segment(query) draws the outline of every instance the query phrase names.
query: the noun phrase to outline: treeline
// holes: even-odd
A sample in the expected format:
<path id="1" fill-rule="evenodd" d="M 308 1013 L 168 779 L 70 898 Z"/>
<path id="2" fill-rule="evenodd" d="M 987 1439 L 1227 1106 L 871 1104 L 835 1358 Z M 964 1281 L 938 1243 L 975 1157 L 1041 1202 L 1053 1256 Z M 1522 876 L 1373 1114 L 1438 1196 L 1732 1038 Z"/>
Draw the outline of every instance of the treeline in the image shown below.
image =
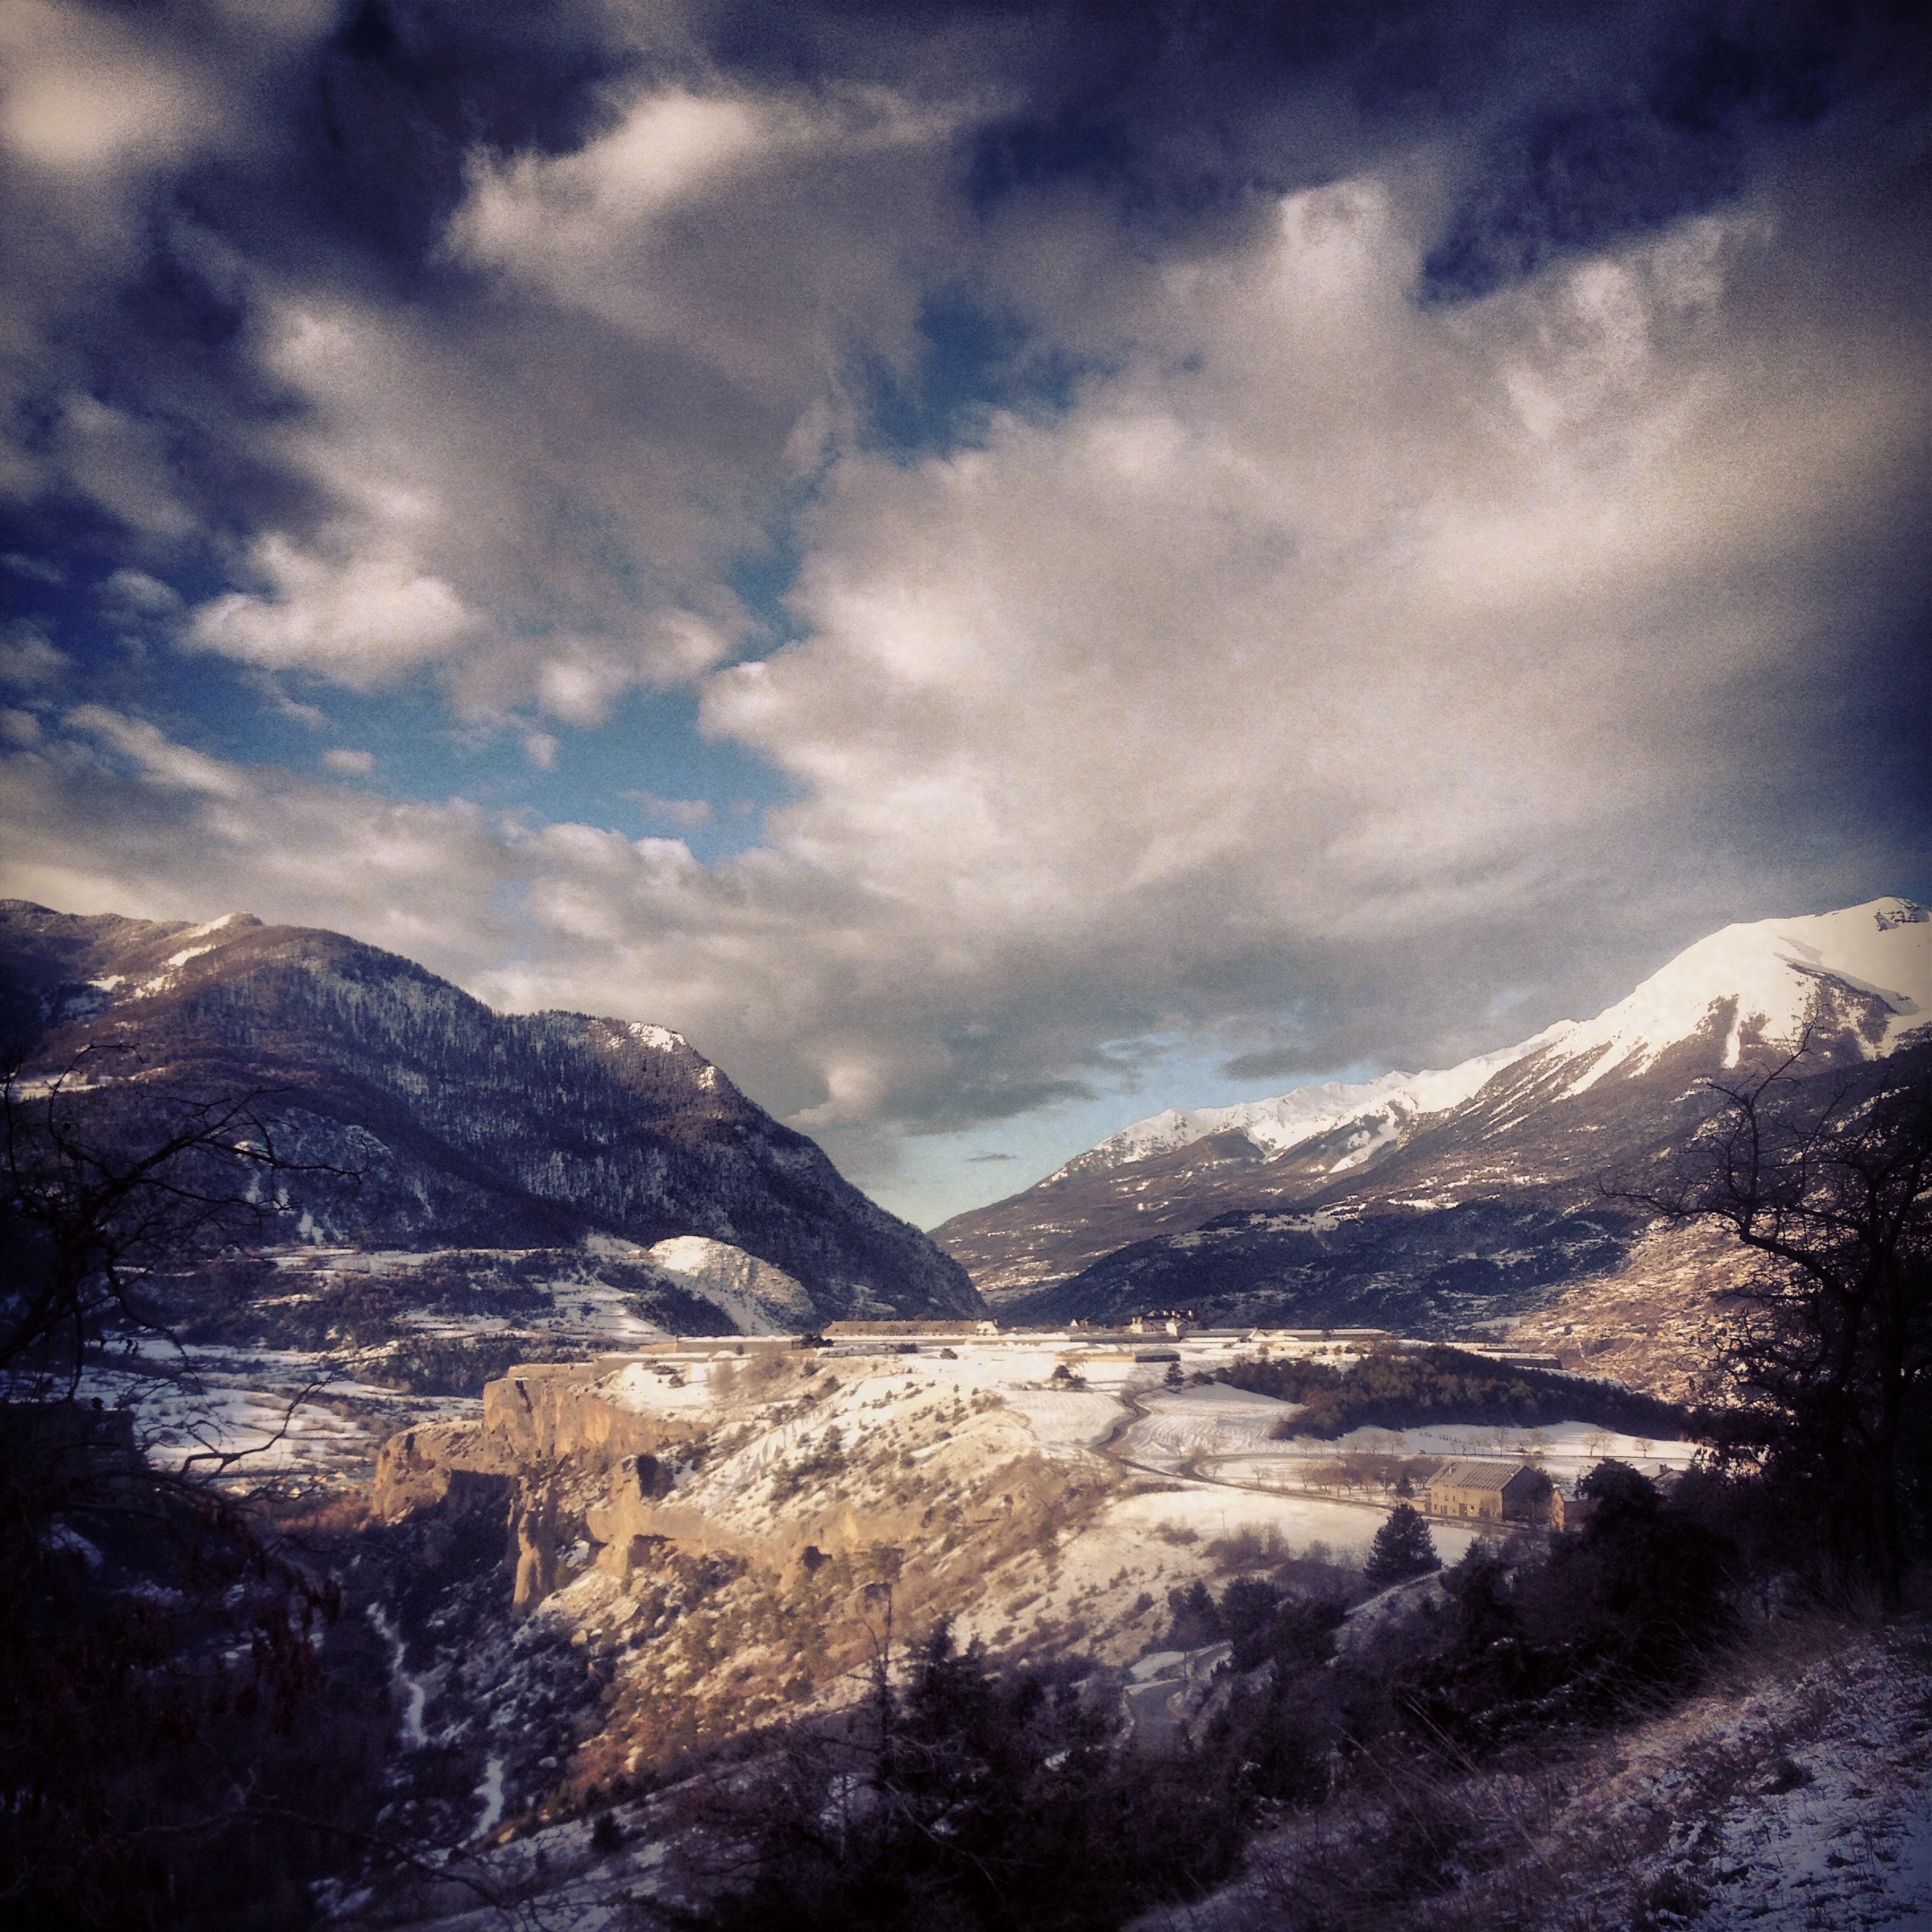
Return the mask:
<path id="1" fill-rule="evenodd" d="M 1243 1357 L 1216 1371 L 1215 1378 L 1236 1387 L 1301 1405 L 1301 1412 L 1276 1425 L 1278 1439 L 1302 1436 L 1329 1440 L 1362 1426 L 1398 1429 L 1441 1423 L 1541 1427 L 1563 1421 L 1581 1421 L 1636 1436 L 1674 1440 L 1691 1429 L 1689 1413 L 1662 1400 L 1604 1383 L 1494 1361 L 1446 1344 L 1416 1349 L 1376 1348 L 1345 1371 L 1324 1361 L 1299 1358 Z"/>
<path id="2" fill-rule="evenodd" d="M 582 1266 L 580 1256 L 557 1251 L 548 1260 L 541 1253 L 504 1264 L 492 1260 L 466 1264 L 460 1257 L 436 1256 L 421 1266 L 386 1274 L 326 1273 L 279 1268 L 260 1255 L 223 1256 L 189 1273 L 144 1280 L 135 1312 L 187 1342 L 307 1350 L 380 1347 L 410 1333 L 410 1318 L 422 1314 L 511 1321 L 552 1310 L 553 1296 L 537 1279 L 547 1271 Z"/>

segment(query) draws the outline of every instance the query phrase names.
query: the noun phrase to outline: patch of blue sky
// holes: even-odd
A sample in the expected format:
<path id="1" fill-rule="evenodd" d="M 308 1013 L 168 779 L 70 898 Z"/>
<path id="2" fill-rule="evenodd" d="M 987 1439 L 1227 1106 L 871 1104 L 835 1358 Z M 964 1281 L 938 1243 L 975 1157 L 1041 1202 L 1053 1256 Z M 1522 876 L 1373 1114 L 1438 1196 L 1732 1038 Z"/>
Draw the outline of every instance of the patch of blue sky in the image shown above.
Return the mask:
<path id="1" fill-rule="evenodd" d="M 803 561 L 795 514 L 783 518 L 766 549 L 740 556 L 727 575 L 727 583 L 758 629 L 741 654 L 749 657 L 763 657 L 805 635 L 787 601 Z"/>
<path id="2" fill-rule="evenodd" d="M 920 313 L 921 350 L 914 368 L 903 376 L 880 359 L 867 359 L 855 373 L 862 400 L 863 440 L 867 449 L 910 463 L 983 444 L 995 414 L 1009 412 L 1035 421 L 1051 421 L 1072 407 L 1081 380 L 1098 369 L 1032 334 L 1017 317 L 986 307 L 960 288 L 949 288 L 927 296 Z"/>
<path id="3" fill-rule="evenodd" d="M 79 704 L 101 705 L 152 724 L 171 739 L 230 764 L 277 767 L 330 782 L 365 784 L 388 797 L 439 803 L 458 795 L 498 812 L 526 814 L 534 823 L 576 821 L 638 836 L 681 837 L 700 859 L 711 863 L 758 843 L 766 811 L 795 796 L 790 781 L 765 759 L 736 745 L 699 735 L 695 691 L 631 692 L 618 699 L 602 725 L 579 728 L 546 721 L 467 728 L 452 717 L 441 690 L 429 676 L 364 693 L 294 672 L 271 675 L 213 654 L 181 650 L 167 634 L 178 612 L 226 586 L 178 576 L 170 586 L 180 602 L 167 608 L 103 608 L 104 575 L 67 561 L 32 560 L 0 573 L 6 618 L 30 626 L 65 658 L 57 673 L 9 697 L 54 717 Z"/>
<path id="4" fill-rule="evenodd" d="M 4 586 L 8 614 L 39 631 L 65 660 L 58 673 L 23 695 L 27 702 L 54 714 L 84 703 L 103 706 L 151 724 L 170 737 L 207 754 L 237 763 L 281 765 L 296 770 L 307 769 L 328 739 L 317 728 L 326 722 L 320 713 L 290 699 L 259 672 L 215 656 L 182 653 L 169 640 L 170 626 L 188 605 L 227 586 L 205 573 L 178 575 L 167 585 L 151 577 L 117 596 L 108 574 L 80 560 L 56 556 L 38 558 L 36 572 L 9 571 Z"/>
<path id="5" fill-rule="evenodd" d="M 711 863 L 758 844 L 766 812 L 795 796 L 790 781 L 766 761 L 730 743 L 699 735 L 695 692 L 630 692 L 617 699 L 603 724 L 579 728 L 547 721 L 509 732 L 466 732 L 451 724 L 433 693 L 330 694 L 336 742 L 374 754 L 369 781 L 387 794 L 436 800 L 458 794 L 496 811 L 526 812 L 534 823 L 579 822 L 638 837 L 682 837 L 699 859 Z"/>

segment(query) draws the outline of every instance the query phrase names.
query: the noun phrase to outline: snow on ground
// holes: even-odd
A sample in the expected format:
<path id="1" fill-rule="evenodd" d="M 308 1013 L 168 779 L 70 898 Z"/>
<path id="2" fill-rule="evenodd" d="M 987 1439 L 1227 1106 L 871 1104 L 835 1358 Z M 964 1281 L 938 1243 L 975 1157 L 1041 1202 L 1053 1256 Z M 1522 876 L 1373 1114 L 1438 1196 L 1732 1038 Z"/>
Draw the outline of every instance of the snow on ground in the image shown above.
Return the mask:
<path id="1" fill-rule="evenodd" d="M 1694 1925 L 1702 1932 L 1932 1932 L 1932 1650 L 1924 1625 L 1897 1624 L 1881 1631 L 1828 1632 L 1824 1658 L 1807 1663 L 1802 1649 L 1816 1634 L 1764 1632 L 1765 1653 L 1739 1660 L 1741 1679 L 1596 1743 L 1526 1782 L 1505 1772 L 1447 1789 L 1455 1802 L 1465 1802 L 1482 1852 L 1465 1882 L 1444 1896 L 1418 1898 L 1376 1920 L 1428 1932 L 1462 1932 L 1491 1923 L 1536 1927 L 1538 1932 L 1618 1932 Z M 1244 1875 L 1196 1905 L 1162 1908 L 1134 1921 L 1127 1932 L 1272 1932 L 1286 1921 L 1279 1875 L 1294 1871 L 1304 1845 L 1327 1840 L 1295 1825 L 1252 1844 Z M 1327 1822 L 1327 1834 L 1348 1829 L 1346 1811 Z M 1486 1841 L 1481 1820 L 1506 1821 Z M 1802 1654 L 1788 1663 L 1777 1653 L 1788 1643 Z"/>
<path id="2" fill-rule="evenodd" d="M 1326 1545 L 1342 1561 L 1363 1557 L 1388 1511 L 1379 1503 L 1340 1501 L 1305 1496 L 1267 1495 L 1219 1484 L 1193 1482 L 1166 1490 L 1130 1495 L 1100 1511 L 1099 1521 L 1129 1542 L 1144 1545 L 1150 1537 L 1189 1533 L 1204 1542 L 1246 1533 L 1275 1533 L 1290 1548 L 1299 1551 L 1316 1542 Z M 1477 1526 L 1431 1518 L 1428 1526 L 1436 1549 L 1447 1563 L 1457 1560 L 1480 1533 Z"/>
<path id="3" fill-rule="evenodd" d="M 1064 1458 L 1078 1451 L 1098 1448 L 1129 1418 L 1129 1412 L 1114 1395 L 1096 1391 L 1039 1391 L 1021 1388 L 1005 1394 L 1005 1407 L 1025 1421 L 1045 1454 Z"/>
<path id="4" fill-rule="evenodd" d="M 1296 1412 L 1293 1406 L 1267 1396 L 1215 1384 L 1173 1391 L 1151 1391 L 1140 1398 L 1148 1413 L 1129 1429 L 1121 1446 L 1123 1455 L 1137 1464 L 1175 1473 L 1196 1461 L 1239 1455 L 1264 1458 L 1280 1447 L 1268 1439 L 1275 1425 Z"/>
<path id="5" fill-rule="evenodd" d="M 156 1338 L 128 1352 L 129 1367 L 115 1364 L 89 1369 L 78 1394 L 133 1415 L 136 1436 L 156 1466 L 223 1473 L 243 1481 L 271 1477 L 333 1484 L 366 1479 L 383 1440 L 404 1428 L 478 1414 L 481 1403 L 474 1398 L 404 1396 L 334 1370 L 321 1356 L 300 1351 L 197 1349 L 186 1356 Z"/>
<path id="6" fill-rule="evenodd" d="M 234 1385 L 202 1372 L 190 1383 L 103 1372 L 88 1377 L 82 1393 L 99 1395 L 106 1406 L 133 1411 L 137 1437 L 156 1466 L 177 1470 L 189 1466 L 207 1472 L 216 1469 L 215 1458 L 235 1458 L 234 1473 L 256 1477 L 301 1471 L 320 1477 L 372 1460 L 376 1444 L 365 1423 L 314 1400 L 298 1400 L 298 1390 L 262 1385 L 251 1376 Z"/>
<path id="7" fill-rule="evenodd" d="M 646 1258 L 727 1314 L 743 1333 L 753 1334 L 796 1332 L 814 1324 L 815 1312 L 803 1286 L 784 1271 L 734 1246 L 701 1236 L 683 1236 L 660 1241 L 648 1251 Z"/>
<path id="8" fill-rule="evenodd" d="M 1140 1470 L 1164 1479 L 1160 1489 L 1118 1496 L 1060 1542 L 1054 1576 L 1032 1612 L 1038 1619 L 1111 1605 L 1125 1580 L 1155 1595 L 1198 1573 L 1201 1545 L 1245 1533 L 1275 1537 L 1289 1550 L 1321 1544 L 1344 1560 L 1365 1553 L 1394 1500 L 1372 1483 L 1354 1500 L 1307 1490 L 1319 1466 L 1354 1451 L 1393 1456 L 1538 1456 L 1559 1480 L 1572 1481 L 1606 1456 L 1619 1456 L 1653 1473 L 1687 1464 L 1693 1446 L 1635 1440 L 1580 1423 L 1530 1429 L 1463 1427 L 1357 1430 L 1335 1442 L 1271 1437 L 1294 1406 L 1217 1383 L 1169 1389 L 1166 1364 L 1136 1361 L 1126 1354 L 1078 1364 L 1085 1388 L 1054 1386 L 1051 1377 L 1070 1352 L 1051 1340 L 1037 1346 L 994 1341 L 890 1356 L 845 1348 L 820 1359 L 818 1386 L 839 1385 L 780 1423 L 761 1422 L 767 1401 L 719 1394 L 718 1376 L 740 1381 L 759 1374 L 756 1357 L 680 1355 L 625 1366 L 605 1381 L 605 1391 L 627 1407 L 756 1427 L 756 1440 L 694 1476 L 680 1500 L 751 1525 L 770 1512 L 761 1484 L 783 1463 L 814 1449 L 835 1425 L 848 1452 L 882 1432 L 904 1442 L 906 1463 L 929 1482 L 951 1470 L 968 1481 L 974 1467 L 1035 1447 L 1050 1459 L 1129 1477 Z M 1015 1621 L 998 1591 L 962 1625 L 961 1634 L 994 1641 Z M 1431 1520 L 1431 1530 L 1444 1562 L 1455 1562 L 1479 1533 L 1473 1526 Z M 953 1408 L 990 1397 L 998 1407 L 957 1417 Z M 811 1377 L 783 1391 L 794 1402 Z"/>
<path id="9" fill-rule="evenodd" d="M 1695 1443 L 1632 1437 L 1586 1423 L 1563 1423 L 1539 1427 L 1443 1425 L 1399 1429 L 1362 1427 L 1332 1440 L 1305 1436 L 1274 1440 L 1272 1428 L 1296 1413 L 1294 1406 L 1219 1385 L 1144 1392 L 1139 1398 L 1147 1413 L 1126 1432 L 1119 1446 L 1123 1456 L 1140 1466 L 1166 1473 L 1211 1476 L 1222 1481 L 1264 1488 L 1295 1488 L 1306 1485 L 1318 1468 L 1351 1455 L 1535 1460 L 1561 1484 L 1570 1485 L 1605 1458 L 1623 1459 L 1651 1477 L 1688 1468 L 1698 1451 Z"/>
<path id="10" fill-rule="evenodd" d="M 1666 1810 L 1673 1818 L 1668 1845 L 1637 1866 L 1634 1888 L 1668 1889 L 1667 1873 L 1681 1874 L 1689 1890 L 1706 1899 L 1696 1923 L 1711 1932 L 1812 1932 L 1818 1927 L 1932 1928 L 1932 1707 L 1925 1634 L 1893 1631 L 1815 1666 L 1792 1683 L 1766 1690 L 1729 1708 L 1715 1698 L 1690 1707 L 1644 1752 L 1610 1793 L 1612 1803 L 1635 1818 L 1646 1810 Z M 1700 1787 L 1697 1758 L 1718 1755 L 1747 1763 L 1753 1773 L 1744 1789 L 1723 1795 L 1721 1785 Z"/>

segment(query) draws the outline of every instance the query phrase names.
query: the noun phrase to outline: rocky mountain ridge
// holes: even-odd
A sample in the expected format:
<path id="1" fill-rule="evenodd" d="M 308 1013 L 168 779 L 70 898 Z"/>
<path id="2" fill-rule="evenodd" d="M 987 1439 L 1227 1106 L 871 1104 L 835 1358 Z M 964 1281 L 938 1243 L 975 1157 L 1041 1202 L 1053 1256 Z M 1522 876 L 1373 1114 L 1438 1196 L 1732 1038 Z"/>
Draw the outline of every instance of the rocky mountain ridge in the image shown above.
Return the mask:
<path id="1" fill-rule="evenodd" d="M 1331 1087 L 1299 1108 L 1294 1095 L 1243 1107 L 1159 1114 L 1106 1142 L 1024 1193 L 950 1221 L 934 1233 L 1002 1310 L 1048 1318 L 1115 1316 L 1149 1307 L 1191 1307 L 1221 1320 L 1370 1324 L 1435 1334 L 1511 1320 L 1582 1279 L 1616 1273 L 1644 1231 L 1646 1216 L 1604 1195 L 1605 1177 L 1632 1177 L 1681 1146 L 1708 1103 L 1704 1083 L 1804 1036 L 1806 1068 L 1819 1072 L 1921 1047 L 1932 1034 L 1932 923 L 1911 901 L 1887 898 L 1833 914 L 1728 927 L 1695 944 L 1593 1020 L 1559 1023 L 1518 1045 L 1437 1074 L 1389 1076 L 1361 1088 Z"/>
<path id="2" fill-rule="evenodd" d="M 57 1077 L 87 1047 L 126 1048 L 76 1103 L 107 1111 L 134 1103 L 143 1081 L 193 1092 L 256 1093 L 286 1157 L 351 1172 L 353 1182 L 310 1174 L 279 1236 L 390 1249 L 562 1248 L 605 1239 L 643 1247 L 690 1237 L 727 1245 L 799 1284 L 815 1318 L 982 1312 L 980 1300 L 959 1265 L 845 1181 L 814 1143 L 769 1117 L 682 1037 L 663 1027 L 569 1013 L 501 1015 L 417 964 L 335 933 L 264 924 L 243 913 L 197 925 L 73 915 L 14 900 L 0 905 L 0 1028 L 24 1050 L 28 1080 Z"/>

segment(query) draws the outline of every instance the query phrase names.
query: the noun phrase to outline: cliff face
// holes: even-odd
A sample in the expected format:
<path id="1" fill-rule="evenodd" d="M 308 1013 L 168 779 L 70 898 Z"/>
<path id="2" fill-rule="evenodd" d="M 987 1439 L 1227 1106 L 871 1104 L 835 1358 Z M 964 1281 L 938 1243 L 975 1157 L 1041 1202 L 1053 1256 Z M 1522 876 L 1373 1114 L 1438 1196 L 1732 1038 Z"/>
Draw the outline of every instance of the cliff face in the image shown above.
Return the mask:
<path id="1" fill-rule="evenodd" d="M 573 1540 L 591 1498 L 647 1500 L 671 1487 L 668 1465 L 656 1454 L 690 1444 L 698 1433 L 694 1424 L 673 1417 L 637 1413 L 603 1398 L 598 1385 L 608 1365 L 519 1365 L 508 1376 L 486 1385 L 481 1421 L 420 1427 L 391 1438 L 380 1451 L 372 1500 L 376 1515 L 391 1523 L 432 1511 L 448 1520 L 472 1515 L 498 1518 L 504 1525 L 506 1563 L 513 1572 L 512 1609 L 520 1614 L 534 1608 L 558 1585 L 560 1547 Z M 600 1548 L 600 1560 L 627 1578 L 632 1530 L 612 1529 L 627 1538 L 619 1548 Z M 601 1544 L 611 1540 L 593 1529 Z"/>
<path id="2" fill-rule="evenodd" d="M 600 1234 L 643 1245 L 696 1236 L 742 1249 L 801 1285 L 813 1319 L 984 1312 L 962 1267 L 845 1181 L 814 1143 L 769 1117 L 682 1037 L 661 1027 L 565 1013 L 500 1015 L 413 963 L 331 932 L 269 926 L 238 915 L 201 927 L 64 915 L 15 900 L 0 904 L 0 1024 L 26 1052 L 30 1074 L 57 1074 L 85 1047 L 110 1043 L 129 1050 L 95 1061 L 88 1106 L 137 1109 L 144 1084 L 204 1093 L 256 1094 L 279 1151 L 293 1160 L 351 1172 L 353 1183 L 309 1175 L 283 1239 L 299 1232 L 357 1246 L 405 1249 L 567 1247 Z"/>
<path id="3" fill-rule="evenodd" d="M 695 1387 L 669 1383 L 670 1362 L 616 1357 L 573 1365 L 522 1365 L 485 1388 L 480 1421 L 420 1428 L 393 1437 L 381 1450 L 373 1498 L 376 1514 L 392 1523 L 426 1514 L 492 1513 L 504 1523 L 515 1610 L 528 1612 L 565 1580 L 559 1552 L 578 1547 L 578 1573 L 603 1572 L 619 1587 L 669 1559 L 721 1557 L 776 1580 L 794 1580 L 829 1561 L 861 1562 L 878 1548 L 915 1549 L 940 1533 L 957 1539 L 1015 1532 L 1052 1518 L 1076 1473 L 1043 1455 L 1025 1422 L 993 1406 L 955 1436 L 963 1412 L 933 1406 L 919 1450 L 840 1443 L 837 1426 L 809 1452 L 807 1421 L 794 1413 L 837 1392 L 839 1381 L 793 1350 L 773 1350 L 760 1359 L 706 1363 Z M 878 1466 L 871 1481 L 853 1481 L 859 1458 Z M 755 1381 L 755 1391 L 741 1401 L 732 1392 L 741 1376 Z"/>
<path id="4" fill-rule="evenodd" d="M 695 1440 L 702 1432 L 696 1421 L 629 1410 L 611 1402 L 601 1387 L 615 1364 L 519 1365 L 508 1376 L 485 1385 L 481 1437 L 525 1470 L 539 1471 L 567 1463 L 591 1472 Z"/>

